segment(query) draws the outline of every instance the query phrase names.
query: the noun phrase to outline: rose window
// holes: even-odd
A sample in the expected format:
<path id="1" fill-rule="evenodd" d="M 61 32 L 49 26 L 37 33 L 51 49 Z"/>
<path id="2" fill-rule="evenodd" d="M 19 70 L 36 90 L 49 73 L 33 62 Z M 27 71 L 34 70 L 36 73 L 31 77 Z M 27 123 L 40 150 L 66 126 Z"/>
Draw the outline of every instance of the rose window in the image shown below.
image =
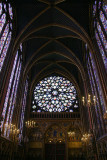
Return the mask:
<path id="1" fill-rule="evenodd" d="M 45 78 L 36 85 L 33 92 L 32 105 L 32 112 L 69 112 L 78 111 L 78 99 L 76 90 L 74 86 L 70 81 L 63 77 L 56 76 L 53 76 Z"/>

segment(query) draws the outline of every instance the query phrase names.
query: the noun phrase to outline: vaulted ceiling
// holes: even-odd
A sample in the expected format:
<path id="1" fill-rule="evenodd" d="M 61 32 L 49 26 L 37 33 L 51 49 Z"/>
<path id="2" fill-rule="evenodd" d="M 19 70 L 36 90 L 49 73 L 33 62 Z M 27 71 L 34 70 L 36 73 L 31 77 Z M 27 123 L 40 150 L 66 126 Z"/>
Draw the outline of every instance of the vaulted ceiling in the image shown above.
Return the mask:
<path id="1" fill-rule="evenodd" d="M 31 91 L 34 85 L 41 79 L 52 74 L 56 75 L 57 74 L 66 77 L 73 82 L 79 91 L 83 92 L 86 86 L 85 81 L 86 83 L 86 74 L 84 68 L 84 61 L 83 63 L 84 56 L 83 47 L 86 42 L 90 46 L 89 29 L 89 5 L 91 0 L 33 0 L 18 0 L 13 3 L 12 1 L 16 15 L 15 14 L 16 22 L 16 38 L 14 48 L 15 53 L 20 43 L 23 43 L 23 53 L 24 73 L 24 77 L 29 75 L 31 82 Z"/>

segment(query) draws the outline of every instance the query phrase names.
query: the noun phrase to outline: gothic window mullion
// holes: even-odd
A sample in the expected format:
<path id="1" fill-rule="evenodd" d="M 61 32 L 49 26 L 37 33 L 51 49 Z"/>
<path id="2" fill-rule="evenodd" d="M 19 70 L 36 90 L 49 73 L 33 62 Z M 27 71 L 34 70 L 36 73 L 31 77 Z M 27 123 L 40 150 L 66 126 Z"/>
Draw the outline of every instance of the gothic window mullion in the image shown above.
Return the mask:
<path id="1" fill-rule="evenodd" d="M 28 80 L 26 80 L 24 88 L 23 96 L 21 104 L 22 105 L 21 110 L 20 118 L 20 122 L 19 127 L 20 125 L 20 130 L 19 139 L 21 143 L 23 131 L 24 119 L 26 117 L 24 117 L 26 106 L 27 97 L 28 89 Z"/>
<path id="2" fill-rule="evenodd" d="M 17 91 L 19 82 L 21 69 L 21 65 L 22 65 L 20 61 L 19 65 L 19 69 L 18 74 L 16 81 L 15 92 L 14 94 L 13 105 L 10 116 L 11 117 L 9 123 L 11 124 L 13 116 L 13 112 L 15 107 L 15 103 L 17 95 Z"/>
<path id="3" fill-rule="evenodd" d="M 1 50 L 0 51 L 0 58 L 1 56 L 3 51 L 6 44 L 7 39 L 9 34 L 9 30 L 6 36 L 6 38 L 3 45 Z"/>
<path id="4" fill-rule="evenodd" d="M 0 40 L 4 32 L 5 28 L 8 23 L 6 22 L 4 25 L 0 34 Z"/>
<path id="5" fill-rule="evenodd" d="M 3 5 L 1 1 L 0 6 L 0 17 L 1 19 L 1 15 L 3 14 Z"/>
<path id="6" fill-rule="evenodd" d="M 3 119 L 2 124 L 2 130 L 3 128 L 3 127 L 6 115 L 8 103 L 10 94 L 10 92 L 12 84 L 14 73 L 15 70 L 18 57 L 18 54 L 16 54 L 13 64 L 13 65 L 10 77 L 8 85 L 7 90 L 5 97 L 3 108 L 2 115 Z"/>
<path id="7" fill-rule="evenodd" d="M 93 91 L 92 89 L 94 95 L 95 95 L 97 99 L 98 95 L 98 94 L 96 90 L 96 85 L 95 80 L 94 78 L 93 80 L 94 76 L 92 72 L 92 68 L 91 63 L 89 58 L 89 62 L 88 60 L 89 63 L 88 66 L 90 73 L 91 76 L 89 78 L 91 79 L 92 85 L 91 83 L 92 87 Z M 101 118 L 99 110 L 98 105 L 94 106 L 96 107 L 96 113 L 98 120 L 98 124 L 100 124 L 100 128 L 102 128 L 101 122 Z M 97 103 L 99 103 L 98 101 Z"/>
<path id="8" fill-rule="evenodd" d="M 106 39 L 107 35 L 106 31 L 102 23 L 100 17 L 98 20 L 99 24 L 101 27 L 103 33 Z"/>
<path id="9" fill-rule="evenodd" d="M 99 102 L 98 101 L 95 107 L 96 111 L 97 115 L 96 113 L 98 119 L 98 123 L 100 128 L 99 129 L 100 134 L 103 134 L 100 132 L 103 132 L 102 123 L 102 121 L 100 113 L 99 104 L 98 106 Z M 93 77 L 94 78 L 90 67 L 90 72 L 92 77 L 92 83 L 94 87 L 93 89 L 93 93 L 94 93 L 97 99 L 98 99 L 98 95 L 95 85 L 96 85 L 94 80 Z"/>
<path id="10" fill-rule="evenodd" d="M 98 99 L 99 99 L 99 101 L 101 106 L 101 100 L 103 101 L 102 97 L 99 96 L 102 95 L 102 91 L 100 90 L 101 86 L 100 86 L 100 83 L 97 75 L 97 72 L 95 71 L 95 68 L 93 68 L 94 63 L 92 64 L 92 60 L 91 60 L 91 57 L 89 56 L 90 60 L 91 63 L 90 64 L 92 69 L 92 74 L 93 74 L 94 80 L 96 85 L 97 93 L 98 93 L 99 97 Z M 95 72 L 96 72 L 96 76 L 95 76 Z M 90 53 L 91 54 L 91 53 Z M 92 55 L 91 56 L 92 56 Z M 99 88 L 99 89 L 98 89 Z"/>
<path id="11" fill-rule="evenodd" d="M 9 108 L 12 104 L 13 98 L 12 96 L 11 98 L 13 89 L 16 90 L 12 87 L 14 87 L 15 80 L 16 76 L 15 78 L 17 70 L 17 69 L 19 65 L 18 64 L 19 58 L 17 61 L 16 68 L 15 68 L 13 80 L 11 89 L 10 94 L 10 99 L 9 97 L 10 101 Z M 8 114 L 9 116 L 9 113 Z"/>
<path id="12" fill-rule="evenodd" d="M 4 27 L 4 26 L 7 22 L 6 21 L 6 14 L 5 13 L 3 14 L 2 15 L 0 19 L 0 35 L 2 31 Z"/>
<path id="13" fill-rule="evenodd" d="M 18 75 L 20 68 L 20 62 L 18 59 L 18 65 L 17 63 L 15 74 L 14 73 L 15 76 L 13 82 L 11 93 L 10 97 L 11 95 L 11 101 L 9 105 L 7 116 L 6 121 L 6 123 L 9 123 L 11 118 L 12 118 L 12 109 L 13 111 L 12 107 L 15 105 L 14 102 L 15 97 L 16 99 L 15 94 L 16 88 Z M 8 134 L 7 136 L 9 136 L 9 131 Z"/>
<path id="14" fill-rule="evenodd" d="M 107 33 L 106 35 L 107 29 L 107 17 L 105 15 L 107 10 L 107 6 L 103 1 L 99 0 L 97 1 L 95 0 L 93 6 L 93 24 L 95 32 L 95 36 L 99 50 L 102 57 L 105 68 L 106 71 L 107 69 L 107 54 L 106 56 L 107 50 L 107 40 L 106 42 Z M 100 57 L 99 60 L 100 62 Z"/>
<path id="15" fill-rule="evenodd" d="M 105 47 L 105 46 L 103 42 L 99 33 L 98 29 L 96 29 L 97 33 L 99 38 L 104 51 L 106 58 L 107 56 L 106 50 L 107 50 Z"/>
<path id="16" fill-rule="evenodd" d="M 107 69 L 107 65 L 106 56 L 102 46 L 97 32 L 95 30 L 95 36 L 97 43 L 98 48 L 102 57 L 104 65 L 105 65 L 105 69 Z"/>
<path id="17" fill-rule="evenodd" d="M 100 112 L 98 113 L 101 113 L 101 119 L 103 126 L 103 132 L 105 128 L 103 118 L 104 108 L 105 110 L 104 102 L 102 98 L 102 93 L 100 89 L 100 85 L 99 82 L 96 81 L 97 76 L 96 78 L 95 76 L 95 72 L 94 74 L 95 69 L 93 67 L 91 62 L 91 65 L 93 77 L 96 85 L 97 94 L 98 96 L 99 106 Z M 90 58 L 90 60 L 91 60 L 91 59 Z M 99 88 L 99 89 L 98 90 L 98 88 Z"/>
<path id="18" fill-rule="evenodd" d="M 102 5 L 101 9 L 99 9 L 98 19 L 102 28 L 103 31 L 106 37 L 107 31 L 107 21 L 106 10 L 105 13 L 103 9 L 104 7 Z M 107 7 L 107 6 L 106 5 L 106 7 Z"/>
<path id="19" fill-rule="evenodd" d="M 95 75 L 93 69 L 92 64 L 90 63 L 93 76 L 95 84 L 96 88 L 95 86 L 97 93 L 98 97 L 97 101 L 98 99 L 100 106 L 99 110 L 100 109 L 101 116 L 101 120 L 104 120 L 103 119 L 103 112 L 101 106 L 101 99 L 99 95 L 98 86 L 99 85 L 95 83 L 97 83 L 96 80 Z M 91 63 L 91 60 L 90 61 Z M 104 121 L 102 121 L 102 122 L 103 122 Z M 103 125 L 104 125 L 104 124 L 103 123 Z"/>
<path id="20" fill-rule="evenodd" d="M 103 8 L 101 8 L 103 13 L 107 20 L 107 12 L 104 6 L 101 7 Z"/>
<path id="21" fill-rule="evenodd" d="M 8 111 L 12 98 L 11 100 L 11 96 L 13 85 L 15 77 L 16 69 L 17 69 L 18 59 L 17 60 L 16 65 L 13 77 L 12 84 L 11 83 L 12 88 L 11 86 L 9 97 L 8 104 L 6 112 L 6 116 Z M 5 118 L 6 120 L 6 117 Z"/>
<path id="22" fill-rule="evenodd" d="M 11 40 L 10 42 L 11 36 L 11 32 L 10 32 L 7 38 L 7 40 L 2 53 L 1 58 L 0 70 L 2 70 L 3 65 L 7 54 L 8 52 L 9 47 Z"/>
<path id="23" fill-rule="evenodd" d="M 12 26 L 13 14 L 11 4 L 6 1 L 4 1 L 0 3 L 0 44 L 1 42 L 0 47 L 0 72 L 1 72 L 5 59 L 6 58 L 8 49 L 10 44 L 12 33 Z M 6 30 L 6 28 L 8 25 L 8 30 Z M 7 42 L 7 38 L 8 36 L 8 40 Z"/>

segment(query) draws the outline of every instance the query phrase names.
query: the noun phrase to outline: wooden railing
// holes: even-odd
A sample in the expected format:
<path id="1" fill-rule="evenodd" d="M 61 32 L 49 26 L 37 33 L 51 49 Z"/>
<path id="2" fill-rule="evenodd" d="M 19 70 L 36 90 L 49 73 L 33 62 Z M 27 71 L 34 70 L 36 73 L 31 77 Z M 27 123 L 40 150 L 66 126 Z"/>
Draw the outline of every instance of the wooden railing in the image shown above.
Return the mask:
<path id="1" fill-rule="evenodd" d="M 59 112 L 61 113 L 57 112 L 53 113 L 47 112 L 42 112 L 40 113 L 31 113 L 30 117 L 32 118 L 43 119 L 53 119 L 51 118 L 56 119 L 80 119 L 80 113 L 75 112 L 71 113 L 61 112 L 63 113 Z"/>

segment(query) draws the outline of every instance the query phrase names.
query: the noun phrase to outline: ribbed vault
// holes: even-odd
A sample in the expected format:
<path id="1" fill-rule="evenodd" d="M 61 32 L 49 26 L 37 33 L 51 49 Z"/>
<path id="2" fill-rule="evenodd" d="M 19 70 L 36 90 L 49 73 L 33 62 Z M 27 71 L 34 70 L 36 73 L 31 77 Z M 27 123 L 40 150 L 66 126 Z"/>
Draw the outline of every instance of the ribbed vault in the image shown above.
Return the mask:
<path id="1" fill-rule="evenodd" d="M 87 81 L 86 74 L 84 68 L 83 57 L 84 59 L 83 46 L 86 42 L 88 46 L 93 52 L 92 43 L 88 35 L 89 33 L 86 32 L 82 25 L 85 17 L 81 20 L 81 23 L 79 23 L 73 18 L 76 14 L 72 15 L 76 10 L 71 7 L 76 5 L 76 1 L 62 0 L 39 0 L 35 2 L 34 0 L 28 1 L 30 0 L 20 2 L 20 0 L 14 5 L 18 6 L 15 11 L 17 11 L 16 16 L 20 17 L 20 22 L 18 21 L 17 35 L 14 47 L 13 53 L 15 53 L 20 43 L 23 43 L 24 52 L 23 53 L 24 75 L 25 80 L 28 74 L 31 82 L 30 93 L 32 93 L 34 85 L 41 79 L 49 75 L 54 74 L 58 74 L 64 76 L 73 81 L 77 88 L 79 95 L 81 89 L 82 94 L 87 93 L 87 84 L 86 79 Z M 87 15 L 89 7 L 86 2 L 84 6 L 80 6 L 79 11 L 82 15 L 83 8 L 86 12 Z M 70 7 L 72 8 L 71 13 L 70 12 Z M 28 8 L 32 8 L 32 12 L 30 9 Z M 20 10 L 17 8 L 20 7 Z"/>

